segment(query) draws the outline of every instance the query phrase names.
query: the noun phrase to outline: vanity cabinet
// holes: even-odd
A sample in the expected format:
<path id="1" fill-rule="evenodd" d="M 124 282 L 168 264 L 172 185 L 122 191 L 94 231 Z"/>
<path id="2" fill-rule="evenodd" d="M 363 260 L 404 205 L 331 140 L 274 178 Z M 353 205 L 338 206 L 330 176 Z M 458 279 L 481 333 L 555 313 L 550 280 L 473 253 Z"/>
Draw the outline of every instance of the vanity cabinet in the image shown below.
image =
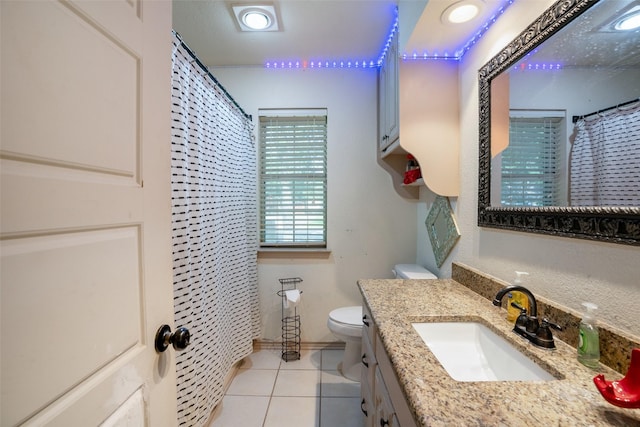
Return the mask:
<path id="1" fill-rule="evenodd" d="M 388 356 L 377 333 L 376 328 L 366 303 L 363 307 L 362 363 L 361 396 L 362 411 L 365 416 L 365 427 L 383 426 L 394 427 L 416 427 L 415 422 L 394 372 Z"/>

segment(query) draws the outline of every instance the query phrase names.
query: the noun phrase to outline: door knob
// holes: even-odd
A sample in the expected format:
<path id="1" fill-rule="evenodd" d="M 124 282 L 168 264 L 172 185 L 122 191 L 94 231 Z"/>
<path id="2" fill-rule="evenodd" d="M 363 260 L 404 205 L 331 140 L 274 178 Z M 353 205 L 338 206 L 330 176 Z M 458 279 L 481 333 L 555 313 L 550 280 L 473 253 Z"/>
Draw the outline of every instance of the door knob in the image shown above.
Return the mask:
<path id="1" fill-rule="evenodd" d="M 165 351 L 168 347 L 170 343 L 176 351 L 180 351 L 185 350 L 190 343 L 190 333 L 188 329 L 184 327 L 180 327 L 172 334 L 170 326 L 165 324 L 158 329 L 155 339 L 155 350 L 160 353 Z"/>

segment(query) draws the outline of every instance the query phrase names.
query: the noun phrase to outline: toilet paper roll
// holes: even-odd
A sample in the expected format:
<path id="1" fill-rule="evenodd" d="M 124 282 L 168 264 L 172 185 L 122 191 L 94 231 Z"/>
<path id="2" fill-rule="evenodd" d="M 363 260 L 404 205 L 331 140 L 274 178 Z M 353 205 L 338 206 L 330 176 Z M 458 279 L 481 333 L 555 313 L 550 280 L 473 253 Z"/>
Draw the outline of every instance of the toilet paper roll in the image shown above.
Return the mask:
<path id="1" fill-rule="evenodd" d="M 289 290 L 285 291 L 285 298 L 284 302 L 285 308 L 294 308 L 299 304 L 301 296 L 301 291 L 296 289 L 297 290 Z"/>

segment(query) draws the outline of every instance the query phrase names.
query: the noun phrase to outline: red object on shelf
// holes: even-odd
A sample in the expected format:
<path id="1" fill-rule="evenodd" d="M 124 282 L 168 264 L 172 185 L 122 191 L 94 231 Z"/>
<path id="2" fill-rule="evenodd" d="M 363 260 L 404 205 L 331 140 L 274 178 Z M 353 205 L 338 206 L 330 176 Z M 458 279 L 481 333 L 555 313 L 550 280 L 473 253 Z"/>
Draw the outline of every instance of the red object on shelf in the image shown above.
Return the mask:
<path id="1" fill-rule="evenodd" d="M 627 408 L 636 409 L 640 408 L 640 348 L 636 348 L 632 350 L 630 366 L 625 377 L 618 381 L 606 381 L 603 374 L 599 374 L 593 378 L 596 387 L 605 399 L 610 403 L 616 406 Z"/>
<path id="2" fill-rule="evenodd" d="M 419 168 L 415 169 L 413 169 L 405 172 L 404 177 L 403 183 L 406 185 L 410 184 L 414 182 L 418 179 L 421 178 L 421 172 Z"/>

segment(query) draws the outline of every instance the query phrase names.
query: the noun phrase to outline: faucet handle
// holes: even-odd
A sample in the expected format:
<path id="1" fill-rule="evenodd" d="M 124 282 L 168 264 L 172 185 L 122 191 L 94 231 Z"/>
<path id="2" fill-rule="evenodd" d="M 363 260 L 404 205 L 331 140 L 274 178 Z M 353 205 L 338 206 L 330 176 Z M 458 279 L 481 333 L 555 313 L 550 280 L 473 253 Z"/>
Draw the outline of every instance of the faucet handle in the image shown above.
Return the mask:
<path id="1" fill-rule="evenodd" d="M 555 344 L 551 330 L 551 328 L 558 330 L 562 330 L 563 328 L 556 324 L 551 322 L 546 318 L 544 318 L 541 323 L 539 328 L 536 332 L 536 336 L 534 340 L 534 343 L 545 348 L 555 348 Z"/>
<path id="2" fill-rule="evenodd" d="M 562 331 L 563 329 L 561 326 L 551 322 L 546 318 L 543 318 L 541 325 L 541 329 L 543 327 L 550 327 L 559 331 Z"/>
<path id="3" fill-rule="evenodd" d="M 513 307 L 518 309 L 522 312 L 526 313 L 526 309 L 520 305 L 515 302 L 511 302 L 510 305 Z"/>
<path id="4" fill-rule="evenodd" d="M 540 326 L 535 333 L 535 337 L 531 340 L 537 345 L 542 347 L 551 349 L 555 348 L 555 345 L 553 335 L 551 331 L 551 328 L 558 330 L 562 330 L 562 327 L 554 323 L 548 321 L 548 319 L 544 318 L 541 323 Z"/>

